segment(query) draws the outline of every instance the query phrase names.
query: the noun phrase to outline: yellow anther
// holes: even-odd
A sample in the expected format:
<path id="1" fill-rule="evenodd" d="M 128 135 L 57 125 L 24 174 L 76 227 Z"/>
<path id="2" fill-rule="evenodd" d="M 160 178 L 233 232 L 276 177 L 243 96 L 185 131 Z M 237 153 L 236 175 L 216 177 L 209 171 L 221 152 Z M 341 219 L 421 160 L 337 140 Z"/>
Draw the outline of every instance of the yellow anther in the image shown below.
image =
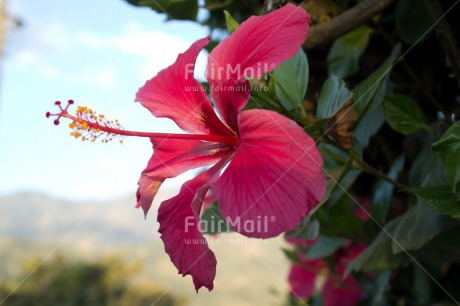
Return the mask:
<path id="1" fill-rule="evenodd" d="M 69 129 L 70 127 L 73 131 L 69 134 L 77 139 L 81 137 L 81 141 L 89 141 L 93 142 L 97 139 L 101 139 L 101 143 L 107 143 L 113 139 L 113 137 L 118 136 L 118 133 L 110 133 L 107 129 L 121 130 L 122 128 L 118 120 L 109 120 L 102 114 L 98 114 L 91 109 L 84 106 L 77 106 L 76 117 L 73 117 L 74 121 L 69 124 Z M 121 139 L 119 143 L 124 143 Z"/>

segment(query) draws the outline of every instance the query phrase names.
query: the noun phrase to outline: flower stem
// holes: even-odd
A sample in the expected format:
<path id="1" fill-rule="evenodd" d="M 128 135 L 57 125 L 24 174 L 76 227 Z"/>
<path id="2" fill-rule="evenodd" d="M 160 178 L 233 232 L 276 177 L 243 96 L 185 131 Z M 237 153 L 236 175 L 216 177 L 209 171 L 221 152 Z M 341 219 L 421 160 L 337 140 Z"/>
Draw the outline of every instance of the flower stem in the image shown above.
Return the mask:
<path id="1" fill-rule="evenodd" d="M 384 180 L 393 185 L 401 191 L 406 192 L 410 194 L 412 194 L 413 193 L 409 191 L 409 189 L 406 185 L 402 184 L 395 180 L 389 177 L 385 174 L 379 170 L 373 167 L 365 162 L 361 160 L 357 160 L 355 159 L 354 161 L 358 166 L 360 168 L 365 172 Z"/>

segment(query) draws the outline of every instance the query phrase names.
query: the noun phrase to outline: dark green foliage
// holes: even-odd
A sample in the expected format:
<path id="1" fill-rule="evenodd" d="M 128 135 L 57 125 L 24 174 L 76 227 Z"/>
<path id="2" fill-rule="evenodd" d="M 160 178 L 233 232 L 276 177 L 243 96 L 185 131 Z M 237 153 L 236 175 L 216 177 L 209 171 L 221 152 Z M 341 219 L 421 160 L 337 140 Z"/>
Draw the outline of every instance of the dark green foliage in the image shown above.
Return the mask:
<path id="1" fill-rule="evenodd" d="M 132 5 L 149 7 L 159 13 L 165 14 L 169 20 L 195 20 L 197 16 L 198 10 L 198 1 L 196 0 L 138 0 L 125 0 Z"/>
<path id="2" fill-rule="evenodd" d="M 0 286 L 0 294 L 2 305 L 8 306 L 51 305 L 73 306 L 96 305 L 146 306 L 154 304 L 161 306 L 175 306 L 184 305 L 183 299 L 177 298 L 168 293 L 164 294 L 162 289 L 153 285 L 135 284 L 130 283 L 136 270 L 135 266 L 126 266 L 120 259 L 108 258 L 98 263 L 82 262 L 74 262 L 62 257 L 58 256 L 51 259 L 38 260 L 30 262 L 23 275 L 18 279 L 18 283 L 7 286 Z"/>

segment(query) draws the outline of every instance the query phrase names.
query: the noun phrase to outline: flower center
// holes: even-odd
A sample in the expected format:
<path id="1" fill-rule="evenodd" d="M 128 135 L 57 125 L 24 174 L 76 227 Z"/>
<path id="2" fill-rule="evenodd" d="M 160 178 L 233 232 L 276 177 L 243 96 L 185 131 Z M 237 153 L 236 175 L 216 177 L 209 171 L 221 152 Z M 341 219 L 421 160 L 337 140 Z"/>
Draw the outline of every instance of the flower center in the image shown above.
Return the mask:
<path id="1" fill-rule="evenodd" d="M 220 143 L 228 144 L 234 147 L 238 146 L 239 140 L 237 136 L 225 136 L 202 134 L 185 134 L 163 133 L 155 133 L 124 130 L 117 120 L 108 120 L 103 114 L 98 114 L 94 111 L 86 107 L 78 106 L 75 115 L 71 115 L 68 111 L 69 106 L 74 104 L 74 100 L 69 100 L 67 106 L 63 108 L 60 101 L 55 102 L 60 111 L 56 114 L 46 113 L 46 118 L 57 117 L 54 121 L 54 125 L 59 125 L 61 118 L 66 118 L 72 121 L 69 126 L 73 131 L 69 134 L 77 139 L 81 137 L 82 141 L 89 141 L 93 142 L 100 138 L 103 143 L 111 141 L 115 138 L 121 138 L 119 143 L 123 143 L 122 137 L 131 136 L 154 138 L 164 138 L 188 140 L 196 140 Z"/>

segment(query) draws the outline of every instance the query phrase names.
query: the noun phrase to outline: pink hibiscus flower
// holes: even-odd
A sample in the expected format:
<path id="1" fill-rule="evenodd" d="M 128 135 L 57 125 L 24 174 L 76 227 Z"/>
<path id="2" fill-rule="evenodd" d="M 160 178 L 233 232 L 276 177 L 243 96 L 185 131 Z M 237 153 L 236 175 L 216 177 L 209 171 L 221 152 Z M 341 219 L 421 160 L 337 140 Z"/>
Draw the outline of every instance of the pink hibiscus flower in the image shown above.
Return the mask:
<path id="1" fill-rule="evenodd" d="M 264 16 L 250 18 L 240 26 L 236 32 L 221 42 L 210 54 L 206 72 L 216 113 L 206 93 L 199 82 L 193 78 L 194 64 L 199 53 L 209 42 L 209 37 L 196 42 L 171 65 L 145 84 L 136 95 L 136 99 L 155 116 L 169 118 L 188 134 L 142 133 L 118 130 L 111 121 L 105 127 L 92 120 L 86 109 L 77 113 L 77 117 L 69 115 L 66 107 L 56 116 L 71 118 L 76 129 L 82 129 L 96 134 L 104 132 L 110 135 L 128 135 L 150 137 L 154 152 L 141 176 L 137 193 L 137 205 L 147 214 L 154 198 L 162 183 L 168 178 L 172 178 L 190 169 L 212 165 L 210 168 L 183 184 L 178 195 L 161 203 L 158 213 L 159 231 L 167 252 L 180 274 L 192 276 L 196 291 L 203 286 L 212 291 L 216 268 L 216 259 L 203 237 L 199 217 L 205 195 L 210 187 L 214 190 L 222 215 L 232 222 L 234 230 L 248 237 L 266 238 L 276 236 L 297 226 L 308 212 L 319 203 L 325 191 L 325 182 L 322 170 L 322 159 L 312 138 L 293 121 L 275 112 L 260 109 L 242 111 L 250 97 L 250 88 L 246 77 L 257 78 L 272 70 L 294 55 L 305 40 L 309 24 L 308 14 L 301 8 L 289 4 L 279 10 Z M 266 224 L 267 217 L 271 222 L 263 228 L 254 225 Z"/>
<path id="2" fill-rule="evenodd" d="M 321 289 L 322 302 L 324 306 L 354 306 L 358 304 L 363 296 L 363 290 L 359 282 L 351 275 L 343 278 L 346 267 L 364 249 L 364 245 L 358 245 L 345 247 L 334 254 L 335 273 L 329 270 L 328 262 L 324 259 L 307 260 L 303 254 L 298 255 L 299 262 L 293 264 L 289 273 L 288 279 L 292 294 L 296 297 L 302 299 L 309 299 L 314 295 L 317 283 L 318 277 L 323 276 L 325 281 Z"/>

